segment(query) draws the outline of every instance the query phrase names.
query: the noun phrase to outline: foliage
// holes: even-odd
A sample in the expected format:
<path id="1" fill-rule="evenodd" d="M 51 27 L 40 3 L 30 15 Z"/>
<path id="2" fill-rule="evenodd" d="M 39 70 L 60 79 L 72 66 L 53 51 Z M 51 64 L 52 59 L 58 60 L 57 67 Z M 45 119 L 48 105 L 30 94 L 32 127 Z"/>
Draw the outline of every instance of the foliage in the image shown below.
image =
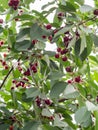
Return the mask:
<path id="1" fill-rule="evenodd" d="M 84 0 L 54 0 L 50 2 L 43 6 L 41 12 L 37 10 L 32 9 L 31 6 L 37 1 L 33 0 L 9 0 L 9 2 L 4 0 L 0 6 L 0 72 L 1 70 L 0 77 L 0 129 L 3 130 L 59 130 L 98 130 L 98 72 L 98 35 L 97 31 L 98 19 L 98 4 L 97 0 L 95 0 L 95 6 L 93 7 L 85 4 Z M 50 50 L 46 50 L 46 45 L 52 46 L 52 44 L 56 45 L 56 49 L 54 52 L 50 47 Z M 53 20 L 49 21 L 48 16 L 53 12 Z"/>

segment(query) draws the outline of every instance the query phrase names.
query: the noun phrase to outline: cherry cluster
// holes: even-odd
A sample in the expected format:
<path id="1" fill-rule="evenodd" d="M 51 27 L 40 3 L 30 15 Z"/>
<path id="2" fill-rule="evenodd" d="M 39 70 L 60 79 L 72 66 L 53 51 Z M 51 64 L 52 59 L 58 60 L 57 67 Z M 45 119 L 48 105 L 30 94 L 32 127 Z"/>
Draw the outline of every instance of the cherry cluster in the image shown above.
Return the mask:
<path id="1" fill-rule="evenodd" d="M 9 67 L 7 63 L 5 63 L 7 62 L 1 59 L 0 60 L 0 61 L 5 70 L 9 69 Z"/>
<path id="2" fill-rule="evenodd" d="M 61 57 L 62 59 L 62 61 L 66 62 L 68 59 L 66 55 L 64 55 L 68 53 L 68 49 L 64 48 L 65 49 L 57 48 L 57 53 L 55 54 L 55 58 L 57 58 L 57 59 Z"/>
<path id="3" fill-rule="evenodd" d="M 44 108 L 46 105 L 50 106 L 52 102 L 51 101 L 50 99 L 43 99 L 38 96 L 35 101 L 37 106 L 40 108 Z"/>
<path id="4" fill-rule="evenodd" d="M 12 82 L 15 86 L 16 88 L 21 87 L 25 88 L 27 85 L 26 81 L 27 83 L 28 81 L 28 79 L 26 78 L 22 78 L 20 81 L 14 80 Z M 11 87 L 11 89 L 14 89 L 14 87 Z"/>
<path id="5" fill-rule="evenodd" d="M 18 10 L 17 9 L 19 5 L 20 0 L 9 0 L 9 1 L 8 5 L 14 9 L 14 10 Z"/>
<path id="6" fill-rule="evenodd" d="M 30 69 L 29 67 L 24 73 L 25 76 L 30 76 L 31 75 L 30 71 L 34 72 L 32 73 L 37 73 L 37 66 L 38 66 L 37 62 L 35 63 L 30 65 Z"/>
<path id="7" fill-rule="evenodd" d="M 83 81 L 82 80 L 80 76 L 77 76 L 73 79 L 71 79 L 67 81 L 69 84 L 75 83 L 79 83 Z"/>

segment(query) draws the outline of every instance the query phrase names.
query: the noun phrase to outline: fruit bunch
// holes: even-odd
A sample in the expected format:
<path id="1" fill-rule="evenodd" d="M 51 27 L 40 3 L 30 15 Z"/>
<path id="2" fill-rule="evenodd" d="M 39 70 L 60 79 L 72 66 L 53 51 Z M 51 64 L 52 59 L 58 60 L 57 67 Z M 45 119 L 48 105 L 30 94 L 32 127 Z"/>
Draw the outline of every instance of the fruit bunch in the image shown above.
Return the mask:
<path id="1" fill-rule="evenodd" d="M 18 10 L 17 9 L 19 5 L 20 0 L 9 0 L 8 5 L 14 9 L 14 10 Z"/>

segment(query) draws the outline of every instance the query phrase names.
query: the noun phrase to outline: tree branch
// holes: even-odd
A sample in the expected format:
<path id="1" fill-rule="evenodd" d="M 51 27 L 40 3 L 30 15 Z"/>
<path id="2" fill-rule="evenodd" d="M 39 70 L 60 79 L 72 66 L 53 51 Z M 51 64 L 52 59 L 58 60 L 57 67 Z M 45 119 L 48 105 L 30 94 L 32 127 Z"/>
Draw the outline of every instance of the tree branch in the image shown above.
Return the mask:
<path id="1" fill-rule="evenodd" d="M 8 73 L 3 80 L 3 81 L 0 86 L 0 90 L 2 88 L 5 83 L 5 82 L 10 74 L 13 70 L 13 68 L 12 66 Z"/>
<path id="2" fill-rule="evenodd" d="M 94 20 L 95 20 L 96 16 L 93 17 L 88 19 L 79 23 L 78 26 L 79 26 L 89 21 Z"/>

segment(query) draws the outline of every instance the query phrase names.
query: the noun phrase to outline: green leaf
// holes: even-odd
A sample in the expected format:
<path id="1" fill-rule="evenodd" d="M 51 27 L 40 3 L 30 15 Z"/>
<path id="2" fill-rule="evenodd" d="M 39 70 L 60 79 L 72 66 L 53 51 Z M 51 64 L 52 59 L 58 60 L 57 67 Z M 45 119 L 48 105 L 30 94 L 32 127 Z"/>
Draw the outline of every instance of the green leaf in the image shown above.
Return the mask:
<path id="1" fill-rule="evenodd" d="M 59 8 L 64 11 L 67 12 L 65 11 L 71 12 L 75 12 L 76 10 L 75 6 L 70 2 L 67 2 L 66 0 L 66 5 L 63 5 L 59 4 Z"/>
<path id="2" fill-rule="evenodd" d="M 29 37 L 30 32 L 30 28 L 23 28 L 18 34 L 16 38 L 16 42 L 20 42 L 24 40 L 25 37 L 26 39 L 28 35 Z"/>
<path id="3" fill-rule="evenodd" d="M 74 0 L 81 5 L 83 5 L 84 4 L 84 0 Z"/>
<path id="4" fill-rule="evenodd" d="M 35 121 L 30 121 L 32 122 L 27 122 L 23 129 L 21 130 L 38 130 L 39 124 L 39 122 Z"/>
<path id="5" fill-rule="evenodd" d="M 64 97 L 67 98 L 75 98 L 79 96 L 79 94 L 76 89 L 75 89 L 73 85 L 69 84 L 68 84 L 65 89 L 64 92 Z"/>
<path id="6" fill-rule="evenodd" d="M 15 44 L 15 49 L 18 51 L 27 51 L 31 44 L 32 43 L 28 40 L 23 40 L 25 41 L 17 42 Z"/>
<path id="7" fill-rule="evenodd" d="M 43 5 L 41 9 L 43 10 L 49 6 L 54 4 L 56 2 L 54 1 L 50 2 L 46 3 L 48 4 Z"/>
<path id="8" fill-rule="evenodd" d="M 46 46 L 45 43 L 41 42 L 37 42 L 37 44 L 35 44 L 35 47 L 40 50 L 43 50 L 45 47 Z"/>
<path id="9" fill-rule="evenodd" d="M 1 26 L 0 28 L 0 33 L 4 32 L 3 31 L 3 28 Z"/>
<path id="10" fill-rule="evenodd" d="M 74 46 L 76 41 L 76 36 L 74 36 L 70 42 L 69 41 L 68 48 L 69 48 Z"/>
<path id="11" fill-rule="evenodd" d="M 43 130 L 62 130 L 60 128 L 51 126 L 47 124 L 44 124 L 43 126 Z"/>
<path id="12" fill-rule="evenodd" d="M 63 92 L 65 89 L 67 85 L 67 84 L 68 83 L 64 82 L 59 81 L 61 82 L 56 82 L 52 87 L 50 91 L 50 97 L 53 98 L 58 98 L 61 93 L 63 93 Z"/>
<path id="13" fill-rule="evenodd" d="M 75 49 L 74 48 L 76 57 L 79 57 L 83 62 L 87 57 L 90 53 L 91 53 L 92 49 L 93 42 L 91 36 L 89 35 L 85 36 L 82 32 L 81 40 L 80 38 L 77 42 L 76 40 Z"/>
<path id="14" fill-rule="evenodd" d="M 64 73 L 60 71 L 54 71 L 50 72 L 50 73 L 48 77 L 49 79 L 54 80 L 58 80 L 64 76 Z"/>
<path id="15" fill-rule="evenodd" d="M 76 111 L 75 116 L 76 123 L 82 125 L 84 127 L 88 127 L 91 123 L 91 112 L 86 109 L 88 108 L 84 107 L 82 107 Z"/>
<path id="16" fill-rule="evenodd" d="M 27 5 L 31 4 L 29 3 L 34 3 L 36 1 L 34 0 L 24 0 L 24 3 Z"/>
<path id="17" fill-rule="evenodd" d="M 13 19 L 19 18 L 20 21 L 29 20 L 30 20 L 30 21 L 34 19 L 34 16 L 29 14 L 23 14 L 21 15 L 15 16 Z"/>
<path id="18" fill-rule="evenodd" d="M 75 44 L 75 49 L 74 47 L 76 57 L 79 56 L 80 51 L 81 39 L 80 39 L 78 40 L 77 40 Z"/>
<path id="19" fill-rule="evenodd" d="M 42 42 L 47 41 L 41 37 L 44 36 L 48 36 L 52 33 L 50 31 L 42 29 L 36 22 L 35 24 L 33 24 L 30 30 L 30 34 L 31 40 L 37 39 L 38 40 Z"/>
<path id="20" fill-rule="evenodd" d="M 3 130 L 7 130 L 9 128 L 9 124 L 0 124 L 0 129 Z"/>
<path id="21" fill-rule="evenodd" d="M 58 37 L 60 35 L 66 33 L 64 32 L 70 31 L 70 29 L 74 26 L 70 25 L 71 26 L 68 25 L 66 26 L 61 29 L 56 33 L 55 32 L 54 38 Z"/>
<path id="22" fill-rule="evenodd" d="M 96 47 L 98 47 L 98 36 L 94 34 L 91 34 L 91 36 L 93 40 Z"/>
<path id="23" fill-rule="evenodd" d="M 87 56 L 91 53 L 93 44 L 93 39 L 92 41 L 91 35 L 87 35 L 86 37 L 86 41 L 87 51 Z"/>
<path id="24" fill-rule="evenodd" d="M 50 117 L 53 116 L 51 112 L 46 108 L 45 107 L 42 111 L 42 116 Z"/>
<path id="25" fill-rule="evenodd" d="M 84 32 L 81 33 L 82 37 L 81 35 L 81 41 L 80 50 L 80 54 L 82 54 L 82 53 L 86 47 L 86 37 L 84 33 Z"/>
<path id="26" fill-rule="evenodd" d="M 3 1 L 1 0 L 0 1 L 0 2 L 3 7 L 4 8 L 8 8 L 8 0 Z"/>
<path id="27" fill-rule="evenodd" d="M 96 118 L 95 125 L 95 129 L 93 130 L 98 130 L 98 111 L 96 111 L 95 114 L 95 120 Z"/>
<path id="28" fill-rule="evenodd" d="M 84 5 L 80 7 L 80 9 L 81 13 L 85 13 L 93 10 L 93 9 L 94 8 L 89 5 Z"/>
<path id="29" fill-rule="evenodd" d="M 27 98 L 32 98 L 37 96 L 41 93 L 40 92 L 37 88 L 30 88 L 25 91 Z"/>
<path id="30" fill-rule="evenodd" d="M 98 105 L 96 106 L 91 102 L 90 101 L 86 101 L 86 104 L 88 111 L 94 112 L 92 111 L 98 111 Z"/>
<path id="31" fill-rule="evenodd" d="M 67 127 L 62 130 L 74 130 L 70 127 Z"/>
<path id="32" fill-rule="evenodd" d="M 64 127 L 63 128 L 68 126 L 69 125 L 65 122 L 60 120 L 60 119 L 59 115 L 55 115 L 54 126 L 60 127 L 60 128 Z"/>
<path id="33" fill-rule="evenodd" d="M 0 111 L 1 110 L 6 114 L 4 115 L 11 116 L 11 112 L 5 107 L 0 107 Z"/>

